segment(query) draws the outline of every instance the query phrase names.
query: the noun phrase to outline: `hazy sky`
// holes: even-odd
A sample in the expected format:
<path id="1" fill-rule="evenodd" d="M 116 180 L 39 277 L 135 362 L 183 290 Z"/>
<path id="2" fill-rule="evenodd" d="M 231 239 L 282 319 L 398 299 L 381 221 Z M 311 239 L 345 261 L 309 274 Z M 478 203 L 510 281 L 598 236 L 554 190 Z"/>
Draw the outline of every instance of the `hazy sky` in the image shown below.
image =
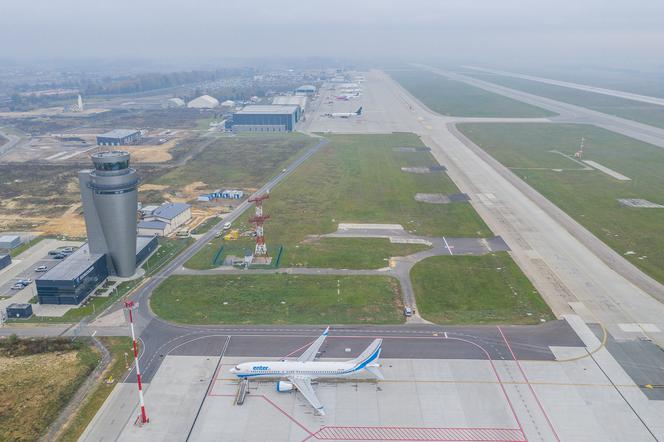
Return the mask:
<path id="1" fill-rule="evenodd" d="M 0 0 L 0 57 L 26 60 L 129 57 L 161 60 L 165 62 L 218 60 L 229 57 L 288 57 L 311 56 L 361 58 L 391 58 L 407 60 L 500 61 L 556 59 L 569 62 L 577 59 L 657 62 L 664 53 L 664 0 L 299 0 Z"/>

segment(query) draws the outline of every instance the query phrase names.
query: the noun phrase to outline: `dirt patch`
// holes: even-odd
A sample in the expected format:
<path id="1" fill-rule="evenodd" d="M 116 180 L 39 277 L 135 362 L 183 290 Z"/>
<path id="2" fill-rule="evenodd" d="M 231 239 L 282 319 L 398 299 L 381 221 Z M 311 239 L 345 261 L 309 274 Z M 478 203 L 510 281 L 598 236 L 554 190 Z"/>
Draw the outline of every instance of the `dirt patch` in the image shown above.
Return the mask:
<path id="1" fill-rule="evenodd" d="M 139 163 L 143 162 L 158 163 L 170 161 L 173 157 L 170 151 L 176 146 L 178 139 L 174 138 L 162 144 L 158 145 L 123 146 L 123 150 L 130 152 L 132 161 Z"/>
<path id="2" fill-rule="evenodd" d="M 155 191 L 165 190 L 169 188 L 169 186 L 156 184 L 144 184 L 139 186 L 139 191 L 148 191 L 157 190 Z"/>
<path id="3" fill-rule="evenodd" d="M 172 202 L 185 202 L 193 200 L 197 198 L 201 194 L 205 192 L 205 190 L 209 188 L 207 184 L 201 181 L 197 181 L 189 184 L 177 192 L 172 196 L 170 198 Z"/>

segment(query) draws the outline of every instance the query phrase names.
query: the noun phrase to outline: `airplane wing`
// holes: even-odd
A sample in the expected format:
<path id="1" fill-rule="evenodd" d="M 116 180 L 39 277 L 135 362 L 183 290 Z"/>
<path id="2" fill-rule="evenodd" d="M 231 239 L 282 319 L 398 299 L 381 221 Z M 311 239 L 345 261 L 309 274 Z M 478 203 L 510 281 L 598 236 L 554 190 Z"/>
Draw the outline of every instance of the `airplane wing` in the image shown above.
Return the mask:
<path id="1" fill-rule="evenodd" d="M 329 333 L 329 327 L 327 327 L 321 336 L 318 337 L 302 354 L 297 360 L 301 362 L 306 362 L 315 360 L 317 354 L 319 350 Z"/>
<path id="2" fill-rule="evenodd" d="M 313 388 L 311 384 L 311 379 L 304 377 L 293 377 L 288 379 L 294 384 L 297 389 L 311 405 L 319 415 L 325 415 L 324 408 L 317 397 Z"/>

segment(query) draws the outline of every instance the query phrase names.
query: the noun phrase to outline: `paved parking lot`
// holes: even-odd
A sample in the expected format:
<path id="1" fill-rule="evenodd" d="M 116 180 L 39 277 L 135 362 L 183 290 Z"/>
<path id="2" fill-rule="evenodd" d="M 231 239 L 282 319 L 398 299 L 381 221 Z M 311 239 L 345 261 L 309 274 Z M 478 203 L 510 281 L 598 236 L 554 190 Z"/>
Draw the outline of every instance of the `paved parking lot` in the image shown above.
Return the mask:
<path id="1" fill-rule="evenodd" d="M 12 259 L 12 264 L 8 267 L 0 271 L 0 296 L 9 298 L 0 300 L 0 309 L 5 309 L 7 305 L 15 302 L 22 303 L 28 302 L 36 293 L 35 280 L 40 277 L 44 273 L 35 271 L 35 268 L 45 264 L 49 269 L 61 262 L 48 256 L 48 251 L 67 246 L 77 247 L 83 244 L 79 241 L 64 241 L 48 238 L 37 243 L 29 249 Z M 20 279 L 28 279 L 29 277 L 33 282 L 22 290 L 12 290 L 11 287 Z"/>

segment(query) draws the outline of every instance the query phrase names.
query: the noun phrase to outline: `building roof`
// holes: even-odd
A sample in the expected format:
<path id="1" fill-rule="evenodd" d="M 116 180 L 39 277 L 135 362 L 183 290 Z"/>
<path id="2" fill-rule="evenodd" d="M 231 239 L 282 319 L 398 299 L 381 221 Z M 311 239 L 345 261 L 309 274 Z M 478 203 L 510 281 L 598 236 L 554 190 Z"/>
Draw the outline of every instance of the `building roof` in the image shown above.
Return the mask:
<path id="1" fill-rule="evenodd" d="M 50 280 L 72 280 L 78 277 L 82 274 L 100 258 L 102 258 L 105 254 L 90 253 L 89 246 L 87 243 L 83 245 L 69 256 L 62 260 L 46 272 L 40 277 L 37 279 Z"/>
<path id="2" fill-rule="evenodd" d="M 146 205 L 141 208 L 140 211 L 144 213 L 151 213 L 155 210 L 159 208 L 159 205 Z"/>
<path id="3" fill-rule="evenodd" d="M 18 235 L 2 235 L 4 236 L 0 236 L 0 242 L 13 242 L 20 238 L 20 236 Z"/>
<path id="4" fill-rule="evenodd" d="M 165 203 L 156 209 L 152 212 L 152 216 L 168 219 L 172 219 L 189 209 L 190 209 L 191 205 L 184 203 Z"/>
<path id="5" fill-rule="evenodd" d="M 299 87 L 295 90 L 302 91 L 316 91 L 316 87 L 313 85 L 303 85 Z"/>
<path id="6" fill-rule="evenodd" d="M 236 114 L 246 114 L 244 115 L 253 114 L 293 114 L 297 109 L 298 105 L 250 105 L 245 107 L 241 110 L 236 112 Z"/>
<path id="7" fill-rule="evenodd" d="M 174 104 L 172 105 L 180 106 L 184 106 L 185 104 L 184 100 L 183 100 L 180 98 L 175 97 L 169 99 L 168 102 Z"/>
<path id="8" fill-rule="evenodd" d="M 115 129 L 108 132 L 101 134 L 100 134 L 96 136 L 100 137 L 121 138 L 133 135 L 140 131 L 132 129 Z"/>
<path id="9" fill-rule="evenodd" d="M 27 303 L 12 303 L 7 306 L 8 309 L 26 309 L 31 307 L 31 304 Z"/>
<path id="10" fill-rule="evenodd" d="M 221 106 L 232 107 L 236 105 L 235 101 L 231 100 L 226 100 L 221 103 Z"/>
<path id="11" fill-rule="evenodd" d="M 299 105 L 303 110 L 306 106 L 307 98 L 306 96 L 297 95 L 295 96 L 278 96 L 274 97 L 273 102 L 274 105 Z"/>
<path id="12" fill-rule="evenodd" d="M 164 230 L 167 226 L 168 224 L 166 222 L 157 220 L 153 220 L 149 221 L 142 221 L 138 223 L 138 228 L 155 229 Z"/>
<path id="13" fill-rule="evenodd" d="M 215 98 L 208 95 L 203 95 L 194 99 L 187 103 L 187 107 L 192 108 L 213 108 L 219 106 L 219 101 Z"/>

